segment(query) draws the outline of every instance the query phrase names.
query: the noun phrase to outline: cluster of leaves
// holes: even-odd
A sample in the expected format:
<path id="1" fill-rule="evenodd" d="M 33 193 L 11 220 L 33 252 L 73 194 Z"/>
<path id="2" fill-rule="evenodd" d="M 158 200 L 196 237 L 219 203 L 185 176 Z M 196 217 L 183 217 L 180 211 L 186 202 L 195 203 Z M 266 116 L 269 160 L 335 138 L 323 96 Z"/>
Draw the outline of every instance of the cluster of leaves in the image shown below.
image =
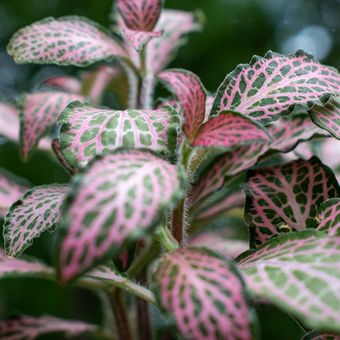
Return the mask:
<path id="1" fill-rule="evenodd" d="M 240 65 L 226 77 L 215 94 L 208 93 L 197 76 L 189 71 L 178 69 L 164 70 L 187 33 L 201 29 L 195 14 L 162 9 L 162 0 L 118 0 L 112 15 L 115 35 L 87 19 L 79 17 L 48 18 L 17 31 L 7 49 L 16 62 L 84 66 L 96 63 L 96 67 L 77 78 L 62 76 L 47 79 L 37 91 L 24 95 L 14 104 L 0 102 L 1 136 L 15 142 L 20 134 L 20 153 L 26 161 L 38 146 L 52 153 L 70 174 L 70 182 L 62 185 L 53 184 L 35 187 L 1 169 L 0 174 L 0 212 L 4 220 L 4 251 L 0 255 L 0 278 L 11 276 L 32 276 L 58 280 L 65 285 L 71 282 L 83 287 L 112 291 L 113 286 L 156 305 L 185 339 L 251 339 L 259 335 L 254 306 L 261 301 L 274 304 L 293 315 L 310 330 L 305 339 L 337 339 L 340 332 L 340 188 L 337 181 L 340 161 L 333 153 L 340 145 L 340 76 L 337 70 L 320 64 L 310 55 L 302 51 L 286 56 L 272 52 Z M 0 322 L 0 337 L 4 339 L 13 337 L 29 339 L 48 332 L 65 332 L 69 335 L 91 333 L 98 337 L 110 337 L 108 330 L 78 321 L 62 320 L 47 316 L 39 319 L 23 316 L 18 319 Z M 45 231 L 56 232 L 56 269 L 21 255 Z M 249 227 L 250 243 L 233 235 L 227 222 L 219 229 L 211 230 L 211 224 L 232 212 L 240 222 L 244 206 L 244 223 Z M 114 90 L 124 110 L 100 107 L 102 94 L 108 87 Z M 159 81 L 172 95 L 156 102 L 152 96 Z M 144 286 L 134 282 L 142 272 L 150 278 Z"/>

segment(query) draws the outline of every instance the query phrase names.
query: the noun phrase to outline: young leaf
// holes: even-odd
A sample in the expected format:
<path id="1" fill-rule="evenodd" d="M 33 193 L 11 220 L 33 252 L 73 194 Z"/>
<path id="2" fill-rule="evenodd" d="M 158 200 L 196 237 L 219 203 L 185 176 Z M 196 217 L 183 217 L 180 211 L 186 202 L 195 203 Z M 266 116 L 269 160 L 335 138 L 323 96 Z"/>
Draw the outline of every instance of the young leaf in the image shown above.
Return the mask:
<path id="1" fill-rule="evenodd" d="M 34 23 L 19 30 L 12 38 L 8 46 L 8 53 L 13 56 L 14 60 L 18 63 L 30 63 L 49 64 L 87 66 L 93 63 L 103 60 L 109 60 L 115 57 L 126 57 L 126 52 L 118 41 L 114 39 L 106 30 L 95 23 L 83 17 L 71 16 L 66 16 L 58 19 L 52 18 L 48 18 Z"/>
<path id="2" fill-rule="evenodd" d="M 259 157 L 267 151 L 268 151 L 268 144 L 252 144 L 248 146 L 243 146 L 236 148 L 232 151 L 221 155 L 211 161 L 205 168 L 193 187 L 192 198 L 193 203 L 197 202 L 212 193 L 217 191 L 223 186 L 226 177 L 232 176 L 255 165 Z"/>
<path id="3" fill-rule="evenodd" d="M 205 117 L 206 103 L 206 97 L 207 99 L 206 91 L 199 78 L 191 72 L 185 70 L 175 69 L 162 72 L 157 76 L 173 94 L 174 93 L 178 100 L 183 111 L 183 129 L 189 141 L 193 140 Z"/>
<path id="4" fill-rule="evenodd" d="M 152 39 L 161 37 L 163 33 L 163 32 L 160 31 L 154 32 L 135 30 L 129 29 L 125 24 L 123 20 L 119 20 L 119 18 L 118 17 L 120 35 L 122 35 L 123 39 L 127 41 L 131 47 L 132 47 L 138 52 L 142 51 L 145 47 Z"/>
<path id="5" fill-rule="evenodd" d="M 320 221 L 319 225 L 316 230 L 318 230 L 327 232 L 330 236 L 336 235 L 340 236 L 340 198 L 332 198 L 334 199 L 329 199 L 321 204 L 319 208 L 319 215 L 318 217 Z"/>
<path id="6" fill-rule="evenodd" d="M 303 113 L 292 115 L 286 118 L 282 118 L 276 122 L 272 123 L 266 127 L 272 136 L 274 142 L 269 146 L 273 150 L 277 150 L 283 152 L 287 152 L 295 148 L 298 143 L 302 141 L 306 141 L 310 139 L 315 136 L 329 136 L 329 133 L 321 129 L 314 124 L 309 117 L 308 114 Z"/>
<path id="7" fill-rule="evenodd" d="M 61 206 L 68 190 L 67 185 L 47 185 L 34 188 L 26 192 L 22 198 L 12 205 L 5 219 L 3 230 L 4 241 L 7 255 L 14 257 L 19 255 L 32 244 L 34 238 L 37 238 L 43 231 L 52 231 L 61 218 Z"/>
<path id="8" fill-rule="evenodd" d="M 332 134 L 335 138 L 340 139 L 340 96 L 332 98 L 325 106 L 321 105 L 315 105 L 309 112 L 309 114 L 314 123 L 320 127 L 320 128 L 325 130 Z"/>
<path id="9" fill-rule="evenodd" d="M 229 149 L 244 145 L 264 143 L 267 144 L 271 142 L 271 138 L 267 130 L 257 123 L 249 118 L 239 113 L 230 111 L 220 113 L 219 116 L 210 118 L 199 130 L 192 144 L 194 146 L 205 146 L 203 147 L 214 146 L 221 147 Z"/>
<path id="10" fill-rule="evenodd" d="M 66 320 L 50 316 L 44 316 L 37 318 L 29 316 L 21 316 L 17 318 L 4 321 L 0 321 L 0 338 L 4 340 L 33 340 L 50 333 L 63 333 L 67 338 L 73 336 L 78 336 L 85 333 L 93 333 L 97 331 L 97 326 L 80 321 Z"/>
<path id="11" fill-rule="evenodd" d="M 77 78 L 70 76 L 63 75 L 61 76 L 57 76 L 51 77 L 43 81 L 43 85 L 54 87 L 62 91 L 65 91 L 71 93 L 80 93 L 81 89 L 81 83 Z"/>
<path id="12" fill-rule="evenodd" d="M 122 149 L 107 155 L 93 162 L 83 175 L 74 180 L 74 186 L 70 193 L 63 220 L 64 227 L 59 254 L 59 269 L 61 280 L 66 283 L 108 257 L 117 256 L 124 245 L 128 242 L 137 238 L 159 223 L 167 210 L 171 208 L 182 197 L 184 188 L 184 175 L 183 170 L 148 152 L 134 149 Z"/>
<path id="13" fill-rule="evenodd" d="M 70 94 L 63 92 L 39 92 L 25 95 L 23 101 L 23 111 L 20 118 L 21 120 L 21 131 L 20 135 L 22 154 L 23 159 L 27 160 L 30 156 L 42 137 L 47 133 L 56 122 L 58 116 L 66 107 L 70 103 L 77 100 L 84 100 L 84 97 L 76 94 Z"/>
<path id="14" fill-rule="evenodd" d="M 316 228 L 318 224 L 317 214 L 319 205 L 327 199 L 340 196 L 340 189 L 334 175 L 330 169 L 324 165 L 315 157 L 307 161 L 303 160 L 298 160 L 282 165 L 250 171 L 247 184 L 244 188 L 247 196 L 245 212 L 245 220 L 250 229 L 251 243 L 254 246 L 259 246 L 273 236 L 281 232 L 290 231 L 298 231 L 308 228 Z"/>
<path id="15" fill-rule="evenodd" d="M 117 0 L 117 6 L 118 10 L 124 21 L 127 27 L 132 30 L 139 31 L 144 31 L 149 32 L 153 30 L 159 18 L 161 12 L 163 0 Z"/>
<path id="16" fill-rule="evenodd" d="M 308 333 L 300 340 L 340 340 L 340 335 L 333 334 L 329 333 L 325 333 L 314 331 Z"/>
<path id="17" fill-rule="evenodd" d="M 257 298 L 266 300 L 282 308 L 300 319 L 309 327 L 319 329 L 325 329 L 336 332 L 340 331 L 340 238 L 330 238 L 326 234 L 311 230 L 291 233 L 274 238 L 264 244 L 255 251 L 252 250 L 242 256 L 239 261 L 239 266 L 249 288 Z"/>
<path id="18" fill-rule="evenodd" d="M 12 204 L 20 198 L 24 192 L 28 189 L 29 185 L 24 179 L 20 178 L 1 168 L 0 169 L 0 218 L 5 216 L 8 210 Z"/>
<path id="19" fill-rule="evenodd" d="M 201 26 L 197 21 L 197 19 L 193 13 L 173 10 L 163 10 L 159 21 L 155 28 L 155 31 L 160 31 L 165 33 L 159 38 L 151 40 L 148 45 L 147 62 L 147 69 L 153 74 L 157 74 L 169 64 L 175 53 L 184 42 L 184 36 L 191 32 L 200 30 Z"/>
<path id="20" fill-rule="evenodd" d="M 177 328 L 185 339 L 252 339 L 252 328 L 253 318 L 252 309 L 249 305 L 247 296 L 243 282 L 235 267 L 225 259 L 205 249 L 186 248 L 164 255 L 158 264 L 153 276 L 154 288 L 160 306 L 174 318 Z"/>
<path id="21" fill-rule="evenodd" d="M 9 140 L 10 141 L 17 142 L 19 139 L 19 112 L 17 108 L 13 105 L 4 102 L 0 102 L 0 136 L 5 138 Z"/>
<path id="22" fill-rule="evenodd" d="M 269 51 L 264 58 L 256 56 L 251 60 L 250 64 L 240 65 L 231 73 L 227 76 L 219 88 L 216 97 L 212 110 L 211 115 L 215 115 L 222 111 L 229 110 L 237 111 L 250 116 L 264 124 L 278 119 L 280 115 L 288 114 L 298 104 L 309 109 L 315 104 L 324 105 L 332 94 L 339 94 L 340 76 L 336 69 L 322 65 L 315 61 L 312 56 L 300 50 L 294 54 L 286 56 Z"/>
<path id="23" fill-rule="evenodd" d="M 0 247 L 0 279 L 11 277 L 28 277 L 26 276 L 35 277 L 43 277 L 46 275 L 53 275 L 53 269 L 39 262 L 19 259 L 12 259 L 7 257 L 2 249 Z"/>
<path id="24" fill-rule="evenodd" d="M 146 147 L 154 151 L 164 153 L 173 152 L 176 145 L 176 134 L 178 123 L 178 118 L 177 113 L 169 108 L 161 110 L 137 110 L 117 111 L 106 109 L 95 108 L 91 106 L 78 103 L 74 103 L 67 108 L 58 118 L 58 123 L 61 127 L 60 132 L 60 144 L 62 152 L 69 165 L 76 168 L 80 166 L 83 166 L 95 156 L 99 155 L 123 146 L 141 148 Z"/>

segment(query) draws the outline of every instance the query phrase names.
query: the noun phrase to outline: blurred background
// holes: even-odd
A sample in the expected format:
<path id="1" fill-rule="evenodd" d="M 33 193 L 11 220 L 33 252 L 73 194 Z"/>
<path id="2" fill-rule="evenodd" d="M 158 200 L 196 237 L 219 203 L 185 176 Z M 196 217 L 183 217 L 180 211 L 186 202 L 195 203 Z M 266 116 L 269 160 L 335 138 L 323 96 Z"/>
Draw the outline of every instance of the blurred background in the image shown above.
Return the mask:
<path id="1" fill-rule="evenodd" d="M 209 91 L 215 91 L 227 73 L 233 70 L 239 63 L 248 63 L 253 55 L 264 55 L 268 49 L 283 53 L 289 53 L 301 48 L 311 53 L 322 62 L 340 68 L 340 0 L 166 0 L 166 7 L 187 10 L 201 9 L 207 18 L 203 32 L 190 35 L 188 44 L 183 47 L 171 66 L 186 68 L 198 74 Z M 6 53 L 6 46 L 11 35 L 18 29 L 33 22 L 49 16 L 78 15 L 85 16 L 106 26 L 110 25 L 109 14 L 113 0 L 0 0 L 0 99 L 12 98 L 25 91 L 29 91 L 42 80 L 52 75 L 63 74 L 75 74 L 78 70 L 73 67 L 64 67 L 28 65 L 16 65 Z M 39 280 L 8 279 L 0 281 L 0 320 L 18 313 L 33 315 L 47 314 L 99 323 L 103 322 L 103 315 L 100 297 L 90 292 L 72 288 L 60 288 L 55 284 Z M 47 183 L 68 181 L 68 176 L 61 167 L 57 166 L 51 157 L 43 153 L 36 153 L 30 162 L 25 164 L 21 163 L 16 145 L 3 142 L 0 146 L 0 166 L 28 179 L 35 185 Z M 270 306 L 260 306 L 258 310 L 262 328 L 262 339 L 300 339 L 303 333 L 300 327 L 288 316 Z M 51 236 L 47 234 L 32 247 L 29 253 L 50 261 Z"/>

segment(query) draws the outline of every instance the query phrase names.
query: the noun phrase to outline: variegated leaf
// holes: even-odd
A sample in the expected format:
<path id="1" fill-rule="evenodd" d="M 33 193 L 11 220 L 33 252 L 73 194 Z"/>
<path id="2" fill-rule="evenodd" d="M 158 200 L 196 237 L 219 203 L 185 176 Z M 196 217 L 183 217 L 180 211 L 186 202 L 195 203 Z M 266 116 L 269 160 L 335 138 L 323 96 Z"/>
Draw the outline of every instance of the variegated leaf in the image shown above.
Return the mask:
<path id="1" fill-rule="evenodd" d="M 263 123 L 267 123 L 278 119 L 280 115 L 288 114 L 298 104 L 309 109 L 315 104 L 325 104 L 331 95 L 339 95 L 340 76 L 336 69 L 322 65 L 315 61 L 312 56 L 300 50 L 294 54 L 286 56 L 269 51 L 264 58 L 255 56 L 249 64 L 241 65 L 234 71 L 227 76 L 218 90 L 211 114 L 215 115 L 222 111 L 229 110 L 234 110 L 250 116 L 255 119 Z"/>
<path id="2" fill-rule="evenodd" d="M 184 188 L 184 177 L 183 168 L 175 166 L 149 152 L 131 149 L 122 149 L 98 159 L 87 169 L 83 175 L 75 179 L 70 195 L 64 216 L 64 227 L 59 254 L 59 269 L 61 280 L 65 282 L 69 281 L 108 257 L 118 255 L 125 244 L 132 240 L 137 238 L 160 222 L 167 210 L 174 206 L 178 199 L 182 197 Z"/>
<path id="3" fill-rule="evenodd" d="M 57 76 L 51 77 L 43 81 L 42 85 L 48 85 L 46 86 L 54 87 L 60 90 L 65 91 L 72 93 L 80 93 L 81 87 L 81 82 L 76 78 L 71 76 L 61 75 L 62 76 Z"/>
<path id="4" fill-rule="evenodd" d="M 16 259 L 12 259 L 7 257 L 2 249 L 0 247 L 0 279 L 10 277 L 41 277 L 53 275 L 53 269 L 39 262 L 31 260 Z"/>
<path id="5" fill-rule="evenodd" d="M 235 259 L 238 256 L 249 249 L 249 243 L 243 240 L 229 239 L 228 234 L 225 230 L 220 230 L 212 231 L 210 230 L 206 232 L 203 232 L 192 238 L 189 242 L 189 247 L 203 247 L 212 251 L 218 252 L 223 256 L 231 260 Z"/>
<path id="6" fill-rule="evenodd" d="M 200 30 L 201 26 L 198 22 L 197 19 L 193 13 L 173 10 L 168 10 L 163 10 L 159 21 L 154 30 L 164 32 L 162 36 L 159 38 L 151 40 L 148 45 L 147 60 L 147 69 L 153 74 L 157 74 L 168 65 L 179 48 L 184 42 L 184 37 L 191 32 Z"/>
<path id="7" fill-rule="evenodd" d="M 128 28 L 135 31 L 144 31 L 149 32 L 153 30 L 159 18 L 161 12 L 162 6 L 162 0 L 117 0 L 117 8 L 125 23 Z"/>
<path id="8" fill-rule="evenodd" d="M 178 69 L 173 69 L 162 72 L 157 76 L 165 85 L 169 90 L 175 94 L 183 111 L 182 115 L 183 117 L 183 129 L 190 143 L 194 138 L 205 118 L 206 102 L 207 95 L 204 87 L 200 80 L 196 75 L 189 71 Z"/>
<path id="9" fill-rule="evenodd" d="M 119 32 L 123 39 L 133 48 L 138 52 L 142 51 L 145 47 L 152 39 L 161 37 L 163 33 L 162 31 L 149 31 L 133 30 L 127 27 L 122 19 L 118 18 L 119 24 Z"/>
<path id="10" fill-rule="evenodd" d="M 86 66 L 102 60 L 109 60 L 115 57 L 126 57 L 126 52 L 118 41 L 114 39 L 108 32 L 97 24 L 83 17 L 71 16 L 56 18 L 48 18 L 34 23 L 19 30 L 12 38 L 8 46 L 8 53 L 13 56 L 16 63 L 28 63 L 51 64 L 65 65 Z"/>
<path id="11" fill-rule="evenodd" d="M 86 105 L 82 105 L 78 103 L 74 103 L 63 112 L 58 119 L 58 123 L 61 127 L 60 132 L 60 143 L 62 152 L 69 165 L 76 168 L 80 166 L 83 166 L 95 156 L 102 154 L 123 146 L 125 147 L 148 148 L 154 151 L 164 153 L 172 153 L 176 146 L 176 137 L 178 125 L 178 117 L 176 112 L 169 108 L 161 110 L 138 110 L 116 111 L 108 109 L 101 109 Z"/>
<path id="12" fill-rule="evenodd" d="M 324 333 L 316 331 L 313 331 L 308 333 L 300 340 L 340 340 L 340 335 L 333 334 L 329 333 Z"/>
<path id="13" fill-rule="evenodd" d="M 340 139 L 340 96 L 330 99 L 326 105 L 316 105 L 311 109 L 309 113 L 311 118 L 316 125 L 332 134 L 335 138 Z"/>
<path id="14" fill-rule="evenodd" d="M 0 102 L 0 136 L 5 138 L 9 140 L 9 141 L 18 142 L 19 138 L 19 111 L 16 106 L 13 105 L 5 102 Z"/>
<path id="15" fill-rule="evenodd" d="M 24 179 L 20 178 L 5 170 L 0 167 L 0 218 L 5 216 L 7 212 L 11 205 L 21 197 L 24 192 L 28 189 L 29 185 Z"/>
<path id="16" fill-rule="evenodd" d="M 68 190 L 67 185 L 47 185 L 34 188 L 26 192 L 22 198 L 12 205 L 5 219 L 3 229 L 3 233 L 5 244 L 6 254 L 13 257 L 20 255 L 24 250 L 30 246 L 35 238 L 39 237 L 42 232 L 47 231 L 52 231 L 61 218 L 61 206 Z"/>
<path id="17" fill-rule="evenodd" d="M 321 129 L 314 124 L 306 113 L 292 115 L 286 118 L 282 118 L 276 122 L 273 123 L 268 126 L 267 127 L 272 136 L 273 141 L 269 147 L 273 150 L 277 150 L 283 152 L 287 152 L 295 148 L 295 147 L 299 142 L 308 140 L 315 136 L 329 136 L 329 133 L 326 131 Z"/>
<path id="18" fill-rule="evenodd" d="M 306 230 L 287 234 L 274 238 L 263 245 L 255 251 L 250 251 L 242 256 L 239 260 L 239 266 L 248 286 L 256 298 L 268 301 L 282 308 L 300 319 L 309 327 L 319 329 L 325 329 L 336 332 L 340 332 L 340 238 L 332 238 L 323 233 L 312 230 Z"/>
<path id="19" fill-rule="evenodd" d="M 319 208 L 319 213 L 318 218 L 320 222 L 317 228 L 318 230 L 327 232 L 330 236 L 335 235 L 340 235 L 340 198 L 332 198 L 334 199 L 329 199 L 321 204 Z"/>
<path id="20" fill-rule="evenodd" d="M 206 197 L 210 194 L 217 191 L 223 186 L 226 177 L 235 175 L 242 171 L 251 167 L 256 164 L 258 158 L 268 150 L 268 144 L 252 144 L 248 146 L 243 146 L 236 148 L 230 152 L 221 155 L 211 161 L 205 168 L 195 184 L 194 183 L 191 198 L 194 203 Z"/>
<path id="21" fill-rule="evenodd" d="M 318 225 L 318 206 L 327 199 L 340 196 L 340 189 L 334 175 L 330 169 L 324 165 L 315 157 L 307 161 L 303 160 L 297 160 L 286 164 L 273 167 L 269 167 L 250 171 L 247 184 L 245 190 L 247 197 L 245 215 L 245 220 L 250 229 L 251 243 L 254 246 L 258 246 L 274 236 L 282 232 L 296 231 L 300 231 L 306 228 L 316 228 Z"/>
<path id="22" fill-rule="evenodd" d="M 84 100 L 84 97 L 76 94 L 70 94 L 63 92 L 39 92 L 35 93 L 24 95 L 22 113 L 20 118 L 21 120 L 21 131 L 20 135 L 21 145 L 21 151 L 23 159 L 27 160 L 30 156 L 42 137 L 49 131 L 56 122 L 58 116 L 66 107 L 70 103 L 77 100 Z"/>
<path id="23" fill-rule="evenodd" d="M 185 248 L 164 255 L 158 264 L 153 277 L 155 291 L 160 305 L 174 320 L 179 331 L 185 339 L 245 339 L 252 339 L 252 328 L 253 318 L 252 309 L 249 305 L 247 296 L 243 282 L 235 267 L 225 259 L 205 249 L 193 248 Z"/>
<path id="24" fill-rule="evenodd" d="M 268 144 L 271 142 L 271 138 L 267 130 L 257 123 L 239 113 L 229 111 L 231 112 L 222 112 L 216 117 L 210 118 L 199 130 L 192 144 L 194 146 L 202 146 L 206 147 L 211 146 L 222 147 L 227 149 L 231 149 L 239 146 L 253 144 L 262 144 L 260 143 Z"/>
<path id="25" fill-rule="evenodd" d="M 4 321 L 0 321 L 0 338 L 4 340 L 33 340 L 50 333 L 63 333 L 66 337 L 78 336 L 85 333 L 95 333 L 97 330 L 97 326 L 80 321 L 66 320 L 50 316 L 43 316 L 38 318 L 29 316 L 20 316 L 20 317 Z"/>

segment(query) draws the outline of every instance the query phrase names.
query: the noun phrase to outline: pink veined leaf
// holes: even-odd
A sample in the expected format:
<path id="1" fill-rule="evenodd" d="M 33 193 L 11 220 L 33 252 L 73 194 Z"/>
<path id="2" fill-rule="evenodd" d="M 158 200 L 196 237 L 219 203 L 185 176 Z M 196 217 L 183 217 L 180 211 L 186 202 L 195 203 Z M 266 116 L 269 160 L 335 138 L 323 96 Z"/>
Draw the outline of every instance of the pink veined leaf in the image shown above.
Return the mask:
<path id="1" fill-rule="evenodd" d="M 1 168 L 0 169 L 0 217 L 4 217 L 7 213 L 8 210 L 13 203 L 18 200 L 29 187 L 29 185 L 24 179 L 20 178 Z"/>
<path id="2" fill-rule="evenodd" d="M 152 39 L 149 43 L 146 59 L 147 70 L 152 74 L 157 74 L 163 70 L 170 63 L 178 49 L 185 43 L 185 36 L 191 32 L 198 31 L 201 29 L 201 24 L 199 23 L 195 14 L 188 12 L 164 9 L 162 12 L 158 23 L 155 28 L 155 32 L 163 32 L 162 36 L 156 39 Z M 139 55 L 135 50 L 131 49 L 129 52 L 130 57 L 139 68 Z"/>
<path id="3" fill-rule="evenodd" d="M 162 31 L 152 31 L 154 32 L 135 30 L 130 29 L 125 25 L 124 21 L 119 18 L 118 17 L 119 25 L 119 33 L 128 44 L 137 51 L 139 52 L 143 50 L 146 46 L 152 39 L 161 37 L 163 33 Z"/>
<path id="4" fill-rule="evenodd" d="M 19 138 L 19 111 L 16 106 L 13 105 L 8 103 L 2 102 L 0 102 L 0 136 L 4 137 L 10 141 L 18 142 Z"/>
<path id="5" fill-rule="evenodd" d="M 126 25 L 130 29 L 136 31 L 144 31 L 149 32 L 153 30 L 160 16 L 161 11 L 162 7 L 162 0 L 117 0 L 117 6 L 118 10 Z"/>
<path id="6" fill-rule="evenodd" d="M 59 139 L 53 139 L 52 142 L 52 148 L 55 155 L 57 159 L 67 172 L 68 172 L 72 175 L 74 175 L 77 171 L 77 169 L 70 166 L 62 153 Z"/>
<path id="7" fill-rule="evenodd" d="M 149 152 L 133 149 L 121 149 L 95 160 L 80 178 L 75 179 L 64 215 L 63 222 L 64 229 L 62 234 L 59 256 L 59 273 L 62 281 L 67 282 L 109 257 L 118 256 L 124 246 L 158 224 L 168 209 L 172 208 L 183 195 L 184 179 L 184 170 L 179 166 L 175 166 Z"/>
<path id="8" fill-rule="evenodd" d="M 53 231 L 61 217 L 61 208 L 64 198 L 68 191 L 67 185 L 48 185 L 33 188 L 25 193 L 17 202 L 12 205 L 5 219 L 3 230 L 4 241 L 7 255 L 12 257 L 19 256 L 26 249 L 30 246 L 35 238 L 39 237 L 42 232 L 47 231 Z"/>
<path id="9" fill-rule="evenodd" d="M 253 339 L 253 316 L 252 311 L 243 282 L 236 268 L 226 259 L 206 249 L 192 248 L 185 248 L 163 255 L 156 268 L 153 276 L 154 288 L 160 305 L 174 320 L 179 331 L 184 338 L 201 340 L 206 339 Z"/>
<path id="10" fill-rule="evenodd" d="M 77 78 L 70 76 L 63 75 L 61 76 L 57 76 L 51 77 L 43 81 L 42 85 L 47 85 L 53 87 L 54 87 L 62 91 L 64 91 L 72 93 L 80 93 L 81 87 L 81 83 Z"/>
<path id="11" fill-rule="evenodd" d="M 320 222 L 317 228 L 317 230 L 323 231 L 327 232 L 330 236 L 336 235 L 340 236 L 340 198 L 332 198 L 334 199 L 329 199 L 321 204 L 319 208 L 319 214 L 318 218 Z"/>
<path id="12" fill-rule="evenodd" d="M 330 237 L 323 233 L 311 229 L 279 236 L 267 242 L 255 251 L 251 250 L 239 258 L 239 267 L 248 286 L 255 298 L 272 303 L 300 319 L 308 327 L 319 329 L 325 329 L 336 332 L 340 332 L 340 316 L 339 312 L 340 300 L 340 238 Z"/>
<path id="13" fill-rule="evenodd" d="M 35 261 L 19 259 L 12 259 L 7 257 L 2 249 L 0 247 L 0 279 L 8 277 L 26 277 L 30 276 L 35 277 L 43 277 L 47 275 L 51 275 L 54 273 L 53 269 L 39 262 Z"/>
<path id="14" fill-rule="evenodd" d="M 66 107 L 70 103 L 77 100 L 83 101 L 85 97 L 75 94 L 70 94 L 63 92 L 39 92 L 25 95 L 23 102 L 23 111 L 21 117 L 21 131 L 20 135 L 22 154 L 23 159 L 27 160 L 30 156 L 42 137 L 49 131 L 56 122 L 58 116 Z"/>
<path id="15" fill-rule="evenodd" d="M 317 153 L 319 158 L 327 165 L 331 167 L 336 174 L 339 184 L 340 182 L 340 141 L 336 139 L 332 138 L 328 138 L 323 141 L 322 142 Z"/>
<path id="16" fill-rule="evenodd" d="M 148 148 L 156 152 L 168 154 L 172 153 L 176 146 L 176 139 L 178 124 L 178 114 L 170 108 L 159 110 L 136 110 L 116 111 L 108 109 L 95 108 L 91 106 L 74 103 L 67 108 L 58 118 L 58 125 L 61 127 L 60 132 L 60 142 L 61 150 L 69 165 L 75 168 L 86 165 L 91 159 L 97 155 L 103 154 L 123 146 L 125 147 Z"/>
<path id="17" fill-rule="evenodd" d="M 329 333 L 324 333 L 316 331 L 312 331 L 304 335 L 305 336 L 301 339 L 304 340 L 340 340 L 340 335 L 333 334 Z"/>
<path id="18" fill-rule="evenodd" d="M 298 104 L 310 110 L 314 103 L 322 105 L 327 102 L 330 96 L 339 94 L 340 76 L 336 69 L 322 65 L 315 61 L 312 56 L 300 50 L 294 54 L 286 56 L 269 51 L 264 58 L 256 56 L 251 60 L 250 64 L 245 64 L 239 66 L 225 78 L 218 90 L 211 114 L 212 116 L 226 110 L 234 110 L 250 116 L 260 122 L 265 124 L 278 119 L 282 115 L 288 114 Z"/>
<path id="19" fill-rule="evenodd" d="M 231 260 L 235 259 L 238 256 L 249 249 L 249 245 L 247 241 L 241 240 L 230 239 L 227 234 L 224 230 L 210 231 L 204 232 L 199 234 L 190 240 L 188 246 L 191 247 L 203 247 L 208 249 L 219 253 L 223 256 Z"/>
<path id="20" fill-rule="evenodd" d="M 206 104 L 206 97 L 207 99 L 206 91 L 200 80 L 196 75 L 189 71 L 178 69 L 173 69 L 162 72 L 157 76 L 169 90 L 175 94 L 183 111 L 183 129 L 187 137 L 190 142 L 194 139 L 196 134 L 203 122 L 205 116 Z"/>
<path id="21" fill-rule="evenodd" d="M 8 53 L 13 56 L 14 60 L 18 63 L 30 63 L 49 64 L 87 66 L 93 63 L 103 60 L 110 60 L 115 57 L 127 57 L 126 52 L 120 43 L 116 40 L 103 28 L 97 24 L 83 17 L 71 16 L 56 18 L 47 18 L 20 29 L 12 38 L 8 46 Z"/>
<path id="22" fill-rule="evenodd" d="M 315 136 L 329 136 L 329 133 L 321 129 L 314 124 L 311 120 L 307 114 L 302 113 L 290 116 L 287 118 L 283 118 L 267 126 L 268 130 L 272 136 L 273 141 L 270 147 L 272 150 L 276 150 L 284 152 L 287 152 L 295 148 L 295 147 L 299 142 L 308 140 Z"/>
<path id="23" fill-rule="evenodd" d="M 20 316 L 20 317 L 4 321 L 0 321 L 0 338 L 4 340 L 34 340 L 43 335 L 51 333 L 64 333 L 67 337 L 74 336 L 78 336 L 85 333 L 95 333 L 97 330 L 97 326 L 80 321 L 66 320 L 50 316 L 42 316 L 38 318 L 29 316 Z"/>
<path id="24" fill-rule="evenodd" d="M 319 205 L 327 199 L 340 196 L 340 189 L 335 177 L 331 170 L 320 162 L 318 158 L 314 157 L 307 161 L 303 160 L 298 160 L 282 165 L 254 170 L 250 171 L 247 184 L 244 188 L 247 196 L 245 212 L 245 220 L 250 230 L 251 244 L 257 247 L 272 237 L 282 232 L 296 231 L 300 231 L 307 228 L 316 228 L 318 224 L 317 210 Z"/>
<path id="25" fill-rule="evenodd" d="M 242 145 L 257 144 L 262 143 L 267 144 L 271 142 L 271 137 L 266 129 L 251 119 L 239 113 L 229 111 L 231 112 L 221 112 L 218 116 L 210 118 L 199 130 L 192 144 L 194 146 L 201 146 L 205 147 L 212 146 L 222 147 L 227 149 L 231 149 Z"/>
<path id="26" fill-rule="evenodd" d="M 252 144 L 248 146 L 243 146 L 236 148 L 230 152 L 221 155 L 208 164 L 193 187 L 191 198 L 194 203 L 199 201 L 220 189 L 223 185 L 226 177 L 235 175 L 255 165 L 261 155 L 268 151 L 269 148 L 267 144 Z"/>
<path id="27" fill-rule="evenodd" d="M 338 97 L 331 98 L 327 104 L 321 106 L 316 104 L 309 112 L 310 117 L 316 125 L 332 134 L 335 138 L 340 139 L 340 96 L 336 96 Z"/>
<path id="28" fill-rule="evenodd" d="M 208 95 L 206 99 L 205 115 L 204 119 L 204 123 L 205 123 L 209 120 L 209 116 L 212 109 L 215 98 L 215 95 Z"/>

